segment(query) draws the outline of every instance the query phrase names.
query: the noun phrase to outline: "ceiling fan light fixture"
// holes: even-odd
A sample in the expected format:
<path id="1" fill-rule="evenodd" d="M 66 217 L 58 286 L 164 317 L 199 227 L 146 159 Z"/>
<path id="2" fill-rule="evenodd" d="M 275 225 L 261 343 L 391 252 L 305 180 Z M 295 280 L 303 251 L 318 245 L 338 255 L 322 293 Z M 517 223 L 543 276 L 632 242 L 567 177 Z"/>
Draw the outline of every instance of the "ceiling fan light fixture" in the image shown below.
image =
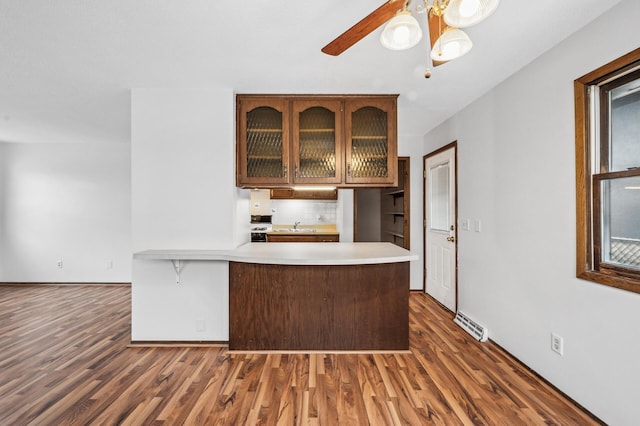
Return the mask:
<path id="1" fill-rule="evenodd" d="M 485 19 L 493 13 L 497 8 L 499 4 L 499 0 L 451 0 L 446 8 L 444 12 L 444 21 L 450 26 L 458 28 L 462 28 L 474 25 Z"/>
<path id="2" fill-rule="evenodd" d="M 430 54 L 432 60 L 441 62 L 448 61 L 461 57 L 470 51 L 472 47 L 472 42 L 465 32 L 456 28 L 447 28 L 438 39 L 435 43 Z"/>
<path id="3" fill-rule="evenodd" d="M 418 22 L 411 14 L 408 10 L 403 10 L 398 12 L 386 25 L 380 37 L 381 44 L 388 49 L 393 50 L 406 50 L 418 44 L 422 37 L 422 31 Z"/>

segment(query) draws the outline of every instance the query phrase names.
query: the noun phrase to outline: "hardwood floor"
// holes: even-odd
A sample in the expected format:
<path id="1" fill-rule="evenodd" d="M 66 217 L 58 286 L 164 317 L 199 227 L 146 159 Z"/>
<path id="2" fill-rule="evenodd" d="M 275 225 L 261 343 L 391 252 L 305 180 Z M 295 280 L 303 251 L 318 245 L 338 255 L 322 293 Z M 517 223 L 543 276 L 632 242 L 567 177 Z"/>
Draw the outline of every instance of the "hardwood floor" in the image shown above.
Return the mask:
<path id="1" fill-rule="evenodd" d="M 252 424 L 275 425 L 394 425 L 399 424 L 496 425 L 540 424 L 587 425 L 598 423 L 490 342 L 482 344 L 473 340 L 452 322 L 452 316 L 427 296 L 415 293 L 410 296 L 410 339 L 412 354 L 229 354 L 226 348 L 144 348 L 128 347 L 130 336 L 130 288 L 126 286 L 0 286 L 0 425 L 71 425 L 102 424 L 136 425 L 213 424 L 227 425 Z"/>

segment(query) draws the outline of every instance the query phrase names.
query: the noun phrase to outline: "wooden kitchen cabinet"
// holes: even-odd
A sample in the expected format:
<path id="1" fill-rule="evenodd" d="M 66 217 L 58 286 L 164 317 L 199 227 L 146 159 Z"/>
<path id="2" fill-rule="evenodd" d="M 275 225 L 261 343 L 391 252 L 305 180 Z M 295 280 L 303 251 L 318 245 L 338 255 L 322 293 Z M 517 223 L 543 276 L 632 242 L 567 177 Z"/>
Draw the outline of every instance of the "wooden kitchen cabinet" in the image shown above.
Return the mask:
<path id="1" fill-rule="evenodd" d="M 338 200 L 338 193 L 337 189 L 315 190 L 299 190 L 291 188 L 275 188 L 270 190 L 270 199 L 293 199 L 316 200 Z"/>
<path id="2" fill-rule="evenodd" d="M 397 109 L 395 98 L 367 98 L 363 99 L 349 99 L 345 104 L 346 139 L 345 143 L 346 153 L 346 184 L 379 184 L 393 186 L 397 185 L 398 180 L 397 167 Z"/>
<path id="3" fill-rule="evenodd" d="M 292 100 L 292 156 L 294 171 L 292 178 L 293 184 L 338 184 L 342 182 L 343 149 L 343 126 L 342 101 L 338 99 L 307 99 L 307 100 Z"/>
<path id="4" fill-rule="evenodd" d="M 289 164 L 290 140 L 290 116 L 289 103 L 286 99 L 277 97 L 244 98 L 238 97 L 237 102 L 237 122 L 238 126 L 236 162 L 237 172 L 237 183 L 241 186 L 282 185 L 290 182 Z"/>
<path id="5" fill-rule="evenodd" d="M 237 168 L 236 185 L 242 187 L 253 187 L 274 188 L 294 185 L 334 185 L 338 187 L 385 186 L 397 184 L 397 115 L 396 111 L 397 95 L 237 95 L 236 101 L 237 117 Z"/>

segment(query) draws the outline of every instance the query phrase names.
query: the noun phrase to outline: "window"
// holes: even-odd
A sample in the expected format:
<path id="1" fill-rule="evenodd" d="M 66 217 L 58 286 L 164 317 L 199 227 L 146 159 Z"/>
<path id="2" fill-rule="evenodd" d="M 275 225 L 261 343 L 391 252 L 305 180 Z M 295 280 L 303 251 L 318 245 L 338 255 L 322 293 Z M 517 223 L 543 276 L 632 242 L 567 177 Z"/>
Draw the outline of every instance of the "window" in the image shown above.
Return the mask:
<path id="1" fill-rule="evenodd" d="M 574 81 L 576 128 L 577 249 L 577 277 L 634 292 L 640 293 L 640 48 Z"/>

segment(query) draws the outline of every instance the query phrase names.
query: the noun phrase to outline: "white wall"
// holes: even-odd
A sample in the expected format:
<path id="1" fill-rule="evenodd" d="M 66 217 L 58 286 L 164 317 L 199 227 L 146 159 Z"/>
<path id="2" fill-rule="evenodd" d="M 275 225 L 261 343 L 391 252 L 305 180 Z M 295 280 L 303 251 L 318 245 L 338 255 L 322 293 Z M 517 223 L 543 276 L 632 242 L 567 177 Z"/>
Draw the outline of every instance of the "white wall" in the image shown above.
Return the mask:
<path id="1" fill-rule="evenodd" d="M 2 209 L 0 216 L 1 257 L 0 282 L 127 282 L 131 281 L 130 194 L 129 144 L 115 143 L 108 144 L 68 143 L 2 143 L 2 181 L 0 193 Z M 57 260 L 63 260 L 63 268 L 58 268 Z"/>
<path id="2" fill-rule="evenodd" d="M 626 0 L 578 32 L 424 137 L 424 154 L 458 139 L 458 175 L 459 219 L 469 218 L 482 220 L 482 233 L 460 231 L 459 236 L 459 308 L 489 329 L 491 338 L 604 421 L 616 425 L 637 425 L 638 384 L 640 380 L 640 341 L 638 332 L 640 295 L 575 279 L 575 186 L 573 80 L 637 47 L 640 39 L 640 1 Z M 564 356 L 557 355 L 549 349 L 551 331 L 564 337 Z"/>
<path id="3" fill-rule="evenodd" d="M 167 248 L 216 249 L 233 247 L 236 191 L 234 177 L 234 98 L 231 90 L 195 89 L 133 89 L 132 94 L 132 192 L 133 223 L 132 234 L 134 251 L 156 248 Z"/>
<path id="4" fill-rule="evenodd" d="M 149 249 L 226 249 L 235 247 L 241 227 L 249 227 L 249 192 L 236 190 L 234 179 L 234 99 L 232 91 L 227 89 L 133 89 L 132 94 L 132 233 L 134 252 Z M 148 261 L 134 260 L 132 288 L 132 341 L 164 340 L 228 340 L 228 262 L 185 261 L 180 284 L 177 284 L 171 261 Z M 240 205 L 245 210 L 242 214 L 236 210 Z M 244 232 L 247 242 L 250 233 Z"/>
<path id="5" fill-rule="evenodd" d="M 5 212 L 6 208 L 5 191 L 6 180 L 5 143 L 0 143 L 0 282 L 4 281 L 5 238 L 4 234 L 5 224 Z"/>
<path id="6" fill-rule="evenodd" d="M 245 243 L 250 242 L 250 234 L 251 226 L 250 222 L 251 206 L 251 201 L 250 190 L 238 188 L 235 188 L 236 193 L 235 226 L 234 241 L 233 246 L 236 247 Z"/>
<path id="7" fill-rule="evenodd" d="M 421 290 L 423 286 L 423 194 L 422 161 L 423 152 L 421 137 L 414 135 L 400 133 L 398 139 L 398 155 L 403 156 L 410 157 L 410 251 L 420 257 L 416 260 L 410 262 L 410 288 L 413 290 Z"/>
<path id="8" fill-rule="evenodd" d="M 354 229 L 353 225 L 354 205 L 354 193 L 353 189 L 338 189 L 337 214 L 337 227 L 340 234 L 340 242 L 353 242 L 353 235 Z"/>

